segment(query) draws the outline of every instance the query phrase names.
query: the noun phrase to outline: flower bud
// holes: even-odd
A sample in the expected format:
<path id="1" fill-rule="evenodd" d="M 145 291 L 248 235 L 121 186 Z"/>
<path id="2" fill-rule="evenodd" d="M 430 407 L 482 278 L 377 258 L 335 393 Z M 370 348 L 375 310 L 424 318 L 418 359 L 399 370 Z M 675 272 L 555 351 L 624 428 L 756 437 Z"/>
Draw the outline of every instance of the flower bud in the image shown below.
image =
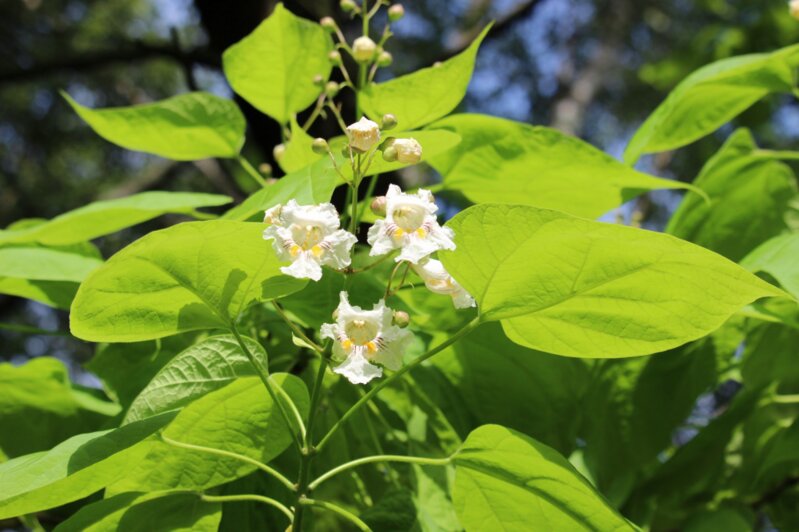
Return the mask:
<path id="1" fill-rule="evenodd" d="M 393 162 L 397 161 L 398 153 L 396 149 L 392 145 L 383 150 L 382 155 L 383 159 L 387 162 Z"/>
<path id="2" fill-rule="evenodd" d="M 324 77 L 320 74 L 318 74 L 313 77 L 312 81 L 314 85 L 320 86 L 325 82 Z"/>
<path id="3" fill-rule="evenodd" d="M 377 47 L 376 43 L 372 39 L 367 36 L 361 36 L 354 40 L 352 48 L 354 59 L 359 62 L 364 63 L 371 61 L 374 57 Z"/>
<path id="4" fill-rule="evenodd" d="M 331 98 L 335 97 L 339 93 L 340 87 L 338 83 L 334 81 L 331 81 L 326 84 L 325 88 L 325 92 L 327 96 Z"/>
<path id="5" fill-rule="evenodd" d="M 273 156 L 276 161 L 280 161 L 283 157 L 287 148 L 286 147 L 283 143 L 276 145 L 273 149 Z"/>
<path id="6" fill-rule="evenodd" d="M 371 211 L 377 216 L 385 216 L 386 212 L 387 200 L 385 196 L 376 196 L 372 201 L 370 205 Z"/>
<path id="7" fill-rule="evenodd" d="M 337 27 L 335 20 L 332 17 L 326 16 L 320 20 L 320 25 L 324 28 L 330 31 L 334 31 Z"/>
<path id="8" fill-rule="evenodd" d="M 392 320 L 393 324 L 401 328 L 404 328 L 408 326 L 410 322 L 410 317 L 408 313 L 403 311 L 394 311 Z"/>
<path id="9" fill-rule="evenodd" d="M 381 124 L 381 130 L 388 130 L 392 129 L 397 126 L 397 121 L 396 117 L 392 114 L 386 114 L 382 117 Z"/>
<path id="10" fill-rule="evenodd" d="M 271 176 L 273 171 L 272 166 L 268 163 L 261 163 L 258 167 L 259 172 L 265 176 Z"/>
<path id="11" fill-rule="evenodd" d="M 413 164 L 417 163 L 421 160 L 422 148 L 418 141 L 412 138 L 401 138 L 395 140 L 391 147 L 396 151 L 396 160 L 405 164 Z"/>
<path id="12" fill-rule="evenodd" d="M 340 8 L 345 12 L 351 12 L 357 10 L 358 8 L 357 4 L 352 0 L 341 0 L 340 3 Z"/>
<path id="13" fill-rule="evenodd" d="M 389 21 L 394 22 L 400 20 L 405 15 L 404 7 L 400 4 L 394 4 L 389 7 L 388 12 Z"/>
<path id="14" fill-rule="evenodd" d="M 329 150 L 328 142 L 323 138 L 315 138 L 312 143 L 312 149 L 314 153 L 321 155 L 327 154 Z"/>
<path id="15" fill-rule="evenodd" d="M 792 17 L 799 20 L 799 0 L 791 0 L 790 4 L 789 5 L 789 12 Z"/>
<path id="16" fill-rule="evenodd" d="M 338 66 L 342 64 L 342 59 L 341 54 L 336 50 L 332 50 L 334 51 L 329 52 L 328 56 L 329 62 L 335 66 Z"/>
<path id="17" fill-rule="evenodd" d="M 378 125 L 364 116 L 359 121 L 347 127 L 348 134 L 350 141 L 350 147 L 361 152 L 366 152 L 380 141 L 380 130 Z"/>
<path id="18" fill-rule="evenodd" d="M 387 51 L 383 51 L 378 55 L 377 62 L 378 66 L 382 67 L 386 67 L 392 64 L 393 60 L 393 56 Z"/>
<path id="19" fill-rule="evenodd" d="M 433 68 L 437 68 L 441 67 L 443 63 L 440 61 L 435 61 L 432 66 Z"/>

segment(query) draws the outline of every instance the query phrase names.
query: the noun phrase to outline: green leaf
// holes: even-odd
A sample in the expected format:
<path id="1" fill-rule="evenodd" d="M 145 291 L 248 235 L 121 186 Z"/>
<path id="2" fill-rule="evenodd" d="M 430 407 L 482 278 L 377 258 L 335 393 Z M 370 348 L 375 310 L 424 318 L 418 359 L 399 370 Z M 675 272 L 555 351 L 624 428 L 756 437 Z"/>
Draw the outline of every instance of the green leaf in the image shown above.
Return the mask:
<path id="1" fill-rule="evenodd" d="M 329 158 L 322 158 L 314 163 L 281 178 L 275 183 L 263 188 L 252 195 L 239 205 L 227 212 L 222 218 L 236 220 L 248 220 L 254 218 L 262 219 L 265 210 L 278 204 L 285 203 L 292 198 L 302 205 L 329 202 L 335 188 L 343 182 L 333 167 Z"/>
<path id="2" fill-rule="evenodd" d="M 304 287 L 307 282 L 282 275 L 279 270 L 280 264 L 273 250 L 262 238 L 263 224 L 217 220 L 185 223 L 151 233 L 120 251 L 90 275 L 81 286 L 72 307 L 70 317 L 71 332 L 76 336 L 89 341 L 130 342 L 157 338 L 193 330 L 227 328 L 250 304 L 287 295 Z"/>
<path id="3" fill-rule="evenodd" d="M 751 271 L 767 273 L 775 278 L 785 290 L 792 294 L 795 298 L 799 298 L 799 266 L 797 266 L 797 257 L 799 257 L 799 233 L 781 235 L 771 239 L 761 245 L 744 258 L 741 265 Z"/>
<path id="4" fill-rule="evenodd" d="M 194 342 L 195 332 L 160 339 L 141 342 L 106 344 L 99 345 L 92 359 L 84 366 L 101 380 L 108 395 L 112 397 L 126 409 L 165 364 Z"/>
<path id="5" fill-rule="evenodd" d="M 0 247 L 0 276 L 33 280 L 82 282 L 94 269 L 103 264 L 102 258 L 75 253 L 71 251 L 32 245 L 26 246 L 12 245 Z"/>
<path id="6" fill-rule="evenodd" d="M 185 407 L 164 431 L 164 436 L 178 442 L 225 450 L 243 455 L 267 463 L 286 449 L 293 441 L 283 418 L 258 377 L 243 377 L 220 389 L 207 394 Z M 175 489 L 203 489 L 215 486 L 243 476 L 255 470 L 254 466 L 238 460 L 207 453 L 176 447 L 162 441 L 153 446 L 147 457 L 136 464 L 128 476 L 109 488 L 110 492 L 115 494 L 130 491 L 145 491 Z M 273 374 L 271 378 L 274 384 L 281 387 L 292 399 L 302 416 L 306 416 L 309 408 L 308 392 L 303 382 L 297 377 L 287 374 Z"/>
<path id="7" fill-rule="evenodd" d="M 454 501 L 460 522 L 466 530 L 495 530 L 514 531 L 545 530 L 595 530 L 599 531 L 636 530 L 633 526 L 614 510 L 564 458 L 552 449 L 518 432 L 496 425 L 486 425 L 472 432 L 454 459 L 456 470 Z"/>
<path id="8" fill-rule="evenodd" d="M 657 178 L 634 170 L 583 141 L 549 128 L 524 124 L 504 119 L 474 114 L 457 114 L 436 122 L 431 127 L 453 130 L 463 138 L 456 148 L 430 160 L 431 165 L 444 176 L 444 188 L 461 193 L 474 203 L 503 203 L 524 204 L 559 210 L 580 216 L 595 218 L 648 190 L 685 188 L 689 186 L 676 181 Z"/>
<path id="9" fill-rule="evenodd" d="M 785 216 L 789 203 L 798 194 L 794 174 L 788 166 L 776 160 L 759 155 L 751 133 L 745 129 L 740 129 L 733 133 L 716 155 L 707 162 L 693 184 L 705 192 L 710 199 L 710 203 L 696 194 L 688 193 L 670 220 L 666 232 L 717 252 L 737 262 L 762 242 L 786 230 Z"/>
<path id="10" fill-rule="evenodd" d="M 629 227 L 580 219 L 559 212 L 524 206 L 485 204 L 466 209 L 447 224 L 455 231 L 456 251 L 439 253 L 447 269 L 475 298 L 484 321 L 500 320 L 510 340 L 525 346 L 559 355 L 594 358 L 614 358 L 649 354 L 678 346 L 712 332 L 741 307 L 761 297 L 785 295 L 782 291 L 750 274 L 734 263 L 710 251 L 667 235 Z"/>
<path id="11" fill-rule="evenodd" d="M 399 127 L 405 130 L 410 130 L 431 122 L 446 115 L 456 108 L 465 95 L 473 70 L 478 48 L 490 28 L 489 24 L 466 50 L 439 65 L 422 69 L 410 74 L 382 83 L 369 85 L 360 93 L 362 107 L 370 118 L 378 122 L 384 114 L 393 114 L 397 119 Z"/>
<path id="12" fill-rule="evenodd" d="M 193 92 L 172 97 L 159 102 L 134 106 L 100 109 L 95 110 L 79 104 L 63 91 L 63 96 L 81 118 L 88 123 L 97 134 L 111 142 L 128 149 L 149 153 L 175 160 L 194 160 L 215 157 L 233 158 L 237 156 L 243 144 L 246 124 L 243 116 L 238 107 L 233 101 L 204 92 Z"/>
<path id="13" fill-rule="evenodd" d="M 586 391 L 589 368 L 585 362 L 551 355 L 524 348 L 509 341 L 498 325 L 492 323 L 480 327 L 448 350 L 435 357 L 432 362 L 454 386 L 458 394 L 456 401 L 468 408 L 478 425 L 496 423 L 528 434 L 566 454 L 574 448 L 580 419 L 580 400 Z"/>
<path id="14" fill-rule="evenodd" d="M 721 60 L 701 68 L 685 78 L 651 114 L 629 142 L 624 155 L 624 161 L 632 166 L 643 154 L 671 150 L 688 144 L 712 132 L 744 111 L 759 100 L 771 93 L 791 93 L 795 83 L 793 71 L 799 61 L 799 46 L 792 46 L 770 53 L 745 55 Z"/>
<path id="15" fill-rule="evenodd" d="M 308 107 L 320 94 L 322 87 L 313 83 L 314 76 L 320 75 L 326 81 L 333 67 L 327 56 L 334 46 L 328 32 L 316 23 L 297 17 L 278 3 L 271 15 L 246 37 L 226 50 L 223 55 L 223 66 L 225 74 L 234 91 L 255 107 L 283 124 L 287 123 L 292 115 Z"/>
<path id="16" fill-rule="evenodd" d="M 47 222 L 18 229 L 0 231 L 0 243 L 21 243 L 36 242 L 50 246 L 72 244 L 87 241 L 149 220 L 167 213 L 192 214 L 196 208 L 223 205 L 232 201 L 228 196 L 194 193 L 152 191 L 117 199 L 95 202 L 61 215 Z"/>
<path id="17" fill-rule="evenodd" d="M 0 293 L 21 297 L 33 300 L 55 308 L 64 309 L 69 308 L 80 285 L 74 282 L 54 281 L 39 281 L 15 278 L 0 278 Z"/>
<path id="18" fill-rule="evenodd" d="M 122 476 L 136 462 L 145 457 L 149 442 L 142 441 L 173 419 L 175 413 L 168 413 L 117 429 L 78 435 L 71 438 L 48 451 L 23 456 L 0 464 L 0 520 L 56 507 L 85 497 L 101 489 Z"/>
<path id="19" fill-rule="evenodd" d="M 103 403 L 112 409 L 107 412 L 102 409 L 97 409 L 84 401 L 86 393 L 72 388 L 67 370 L 62 361 L 49 357 L 38 357 L 18 367 L 8 363 L 0 364 L 0 446 L 7 455 L 13 457 L 48 449 L 76 434 L 96 430 L 118 411 L 118 406 L 111 403 Z"/>
<path id="20" fill-rule="evenodd" d="M 82 508 L 68 519 L 57 526 L 54 532 L 111 532 L 121 530 L 127 532 L 216 532 L 222 517 L 222 504 L 202 501 L 198 494 L 188 493 L 156 492 L 147 494 L 137 493 L 126 493 L 95 502 Z"/>
<path id="21" fill-rule="evenodd" d="M 233 335 L 225 335 L 211 337 L 184 350 L 162 368 L 136 398 L 131 405 L 125 417 L 125 424 L 156 415 L 162 412 L 180 408 L 209 393 L 225 386 L 239 377 L 255 375 L 255 371 Z M 268 367 L 266 352 L 258 342 L 248 338 L 243 338 L 249 349 L 261 362 L 264 367 Z"/>
<path id="22" fill-rule="evenodd" d="M 296 118 L 292 117 L 290 121 L 291 129 L 291 137 L 285 146 L 286 148 L 284 154 L 277 161 L 281 168 L 287 173 L 295 172 L 304 168 L 309 165 L 326 156 L 315 153 L 312 149 L 314 139 L 297 123 Z"/>

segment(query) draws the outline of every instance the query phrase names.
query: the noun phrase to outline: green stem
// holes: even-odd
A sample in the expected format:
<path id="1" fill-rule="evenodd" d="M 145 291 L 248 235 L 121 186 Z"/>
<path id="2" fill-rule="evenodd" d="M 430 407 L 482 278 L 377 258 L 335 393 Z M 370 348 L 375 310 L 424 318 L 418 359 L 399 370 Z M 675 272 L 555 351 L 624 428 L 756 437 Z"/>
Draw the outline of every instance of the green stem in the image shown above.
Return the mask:
<path id="1" fill-rule="evenodd" d="M 410 456 L 394 455 L 377 455 L 356 459 L 340 465 L 330 470 L 311 482 L 308 487 L 311 491 L 327 480 L 340 473 L 365 464 L 380 462 L 399 462 L 423 465 L 442 466 L 448 465 L 451 461 L 452 457 L 442 458 L 430 458 Z"/>
<path id="2" fill-rule="evenodd" d="M 254 466 L 275 478 L 291 491 L 294 491 L 295 487 L 292 482 L 278 471 L 263 463 L 247 456 L 232 452 L 214 448 L 191 444 L 177 441 L 170 438 L 162 433 L 161 438 L 168 444 L 177 447 L 186 449 L 235 459 Z"/>
<path id="3" fill-rule="evenodd" d="M 276 311 L 279 315 L 290 328 L 294 334 L 320 354 L 324 353 L 324 349 L 309 338 L 293 321 L 289 319 L 284 310 L 277 301 L 273 300 L 272 303 Z"/>
<path id="4" fill-rule="evenodd" d="M 357 411 L 373 397 L 383 389 L 423 362 L 445 349 L 473 330 L 480 325 L 480 319 L 477 317 L 470 322 L 445 341 L 418 358 L 395 373 L 382 381 L 368 392 L 343 414 L 340 419 L 336 422 L 322 439 L 316 447 L 317 452 L 321 451 L 330 439 L 341 426 Z"/>
<path id="5" fill-rule="evenodd" d="M 353 268 L 348 271 L 348 273 L 355 274 L 367 271 L 374 268 L 378 266 L 384 262 L 388 259 L 394 256 L 394 252 L 390 252 L 385 254 L 379 259 L 361 268 Z"/>
<path id="6" fill-rule="evenodd" d="M 316 105 L 311 114 L 306 121 L 302 126 L 302 129 L 306 131 L 310 128 L 321 113 L 327 96 L 324 92 L 318 97 Z"/>
<path id="7" fill-rule="evenodd" d="M 752 154 L 758 157 L 773 159 L 790 160 L 799 160 L 799 151 L 782 151 L 778 150 L 757 149 Z"/>
<path id="8" fill-rule="evenodd" d="M 278 408 L 291 435 L 298 450 L 302 453 L 303 445 L 294 429 L 289 416 L 284 406 L 278 397 L 270 381 L 268 369 L 262 366 L 261 364 L 250 351 L 244 342 L 235 326 L 231 325 L 230 330 L 231 330 L 245 355 L 258 374 L 272 400 Z"/>
<path id="9" fill-rule="evenodd" d="M 363 201 L 363 205 L 359 213 L 359 218 L 363 216 L 368 208 L 376 187 L 376 184 L 380 174 L 373 174 L 370 178 L 369 182 L 367 187 L 366 194 Z"/>
<path id="10" fill-rule="evenodd" d="M 779 404 L 794 404 L 799 403 L 799 394 L 777 394 L 770 398 L 771 402 Z"/>
<path id="11" fill-rule="evenodd" d="M 48 330 L 30 326 L 18 324 L 4 323 L 0 323 L 0 330 L 5 330 L 28 334 L 58 336 L 71 336 L 69 332 L 54 330 Z"/>
<path id="12" fill-rule="evenodd" d="M 347 519 L 362 531 L 370 532 L 371 528 L 359 518 L 353 514 L 342 508 L 329 502 L 306 498 L 300 500 L 300 507 L 305 506 L 314 506 L 328 510 L 341 516 Z M 296 517 L 295 519 L 295 525 L 296 523 Z"/>
<path id="13" fill-rule="evenodd" d="M 268 186 L 266 182 L 263 177 L 243 156 L 239 154 L 236 159 L 245 172 L 260 186 L 264 188 Z"/>
<path id="14" fill-rule="evenodd" d="M 326 371 L 328 364 L 328 359 L 324 356 L 320 359 L 320 364 L 312 392 L 309 410 L 308 435 L 308 441 L 313 441 L 313 424 L 316 418 L 316 412 L 321 396 L 321 392 Z"/>
<path id="15" fill-rule="evenodd" d="M 217 496 L 202 494 L 200 499 L 206 502 L 236 502 L 253 501 L 258 502 L 272 506 L 279 510 L 288 518 L 290 522 L 293 522 L 294 517 L 290 509 L 275 499 L 255 494 L 230 495 L 226 496 Z"/>

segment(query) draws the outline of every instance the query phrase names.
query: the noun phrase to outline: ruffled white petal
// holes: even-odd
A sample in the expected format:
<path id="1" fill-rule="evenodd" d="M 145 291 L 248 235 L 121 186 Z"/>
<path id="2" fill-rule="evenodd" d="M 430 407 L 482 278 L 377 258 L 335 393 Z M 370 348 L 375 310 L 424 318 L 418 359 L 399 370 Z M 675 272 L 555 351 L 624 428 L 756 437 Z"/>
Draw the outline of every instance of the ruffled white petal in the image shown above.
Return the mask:
<path id="1" fill-rule="evenodd" d="M 322 270 L 320 265 L 309 252 L 302 252 L 297 255 L 289 266 L 279 268 L 284 274 L 301 279 L 307 278 L 318 282 L 322 276 Z"/>
<path id="2" fill-rule="evenodd" d="M 399 370 L 403 364 L 403 356 L 408 346 L 414 335 L 406 329 L 401 329 L 396 326 L 391 326 L 391 328 L 384 331 L 383 336 L 386 342 L 386 347 L 378 351 L 373 355 L 372 359 L 378 363 L 393 371 Z"/>
<path id="3" fill-rule="evenodd" d="M 381 368 L 372 364 L 363 356 L 357 353 L 353 353 L 341 364 L 332 369 L 334 372 L 343 376 L 349 380 L 352 384 L 365 384 L 376 378 L 381 377 L 383 372 Z"/>
<path id="4" fill-rule="evenodd" d="M 324 238 L 322 247 L 327 251 L 321 256 L 321 263 L 337 269 L 345 268 L 351 264 L 351 258 L 350 251 L 358 239 L 352 234 L 344 230 L 340 229 L 328 236 Z"/>
<path id="5" fill-rule="evenodd" d="M 417 264 L 412 265 L 413 270 L 423 279 L 427 288 L 435 293 L 451 296 L 455 307 L 458 308 L 467 308 L 476 306 L 475 300 L 446 270 L 440 261 L 433 259 L 426 259 Z"/>

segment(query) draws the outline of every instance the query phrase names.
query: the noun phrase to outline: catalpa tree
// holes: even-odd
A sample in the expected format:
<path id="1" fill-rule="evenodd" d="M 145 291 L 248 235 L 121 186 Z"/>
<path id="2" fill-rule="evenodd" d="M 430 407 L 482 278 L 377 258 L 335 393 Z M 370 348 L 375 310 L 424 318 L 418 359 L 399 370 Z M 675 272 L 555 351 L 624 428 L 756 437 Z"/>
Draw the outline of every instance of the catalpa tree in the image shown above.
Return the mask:
<path id="1" fill-rule="evenodd" d="M 90 128 L 114 144 L 176 160 L 232 158 L 260 189 L 219 217 L 197 209 L 227 205 L 227 196 L 156 191 L 91 204 L 49 220 L 21 220 L 0 233 L 0 291 L 70 311 L 71 334 L 98 347 L 87 367 L 106 387 L 102 396 L 70 383 L 65 367 L 53 357 L 0 367 L 0 447 L 8 459 L 0 465 L 0 519 L 16 518 L 36 529 L 44 512 L 59 506 L 56 530 L 639 530 L 739 530 L 771 525 L 788 530 L 799 528 L 799 307 L 799 231 L 796 176 L 786 162 L 799 154 L 759 148 L 747 129 L 733 132 L 690 185 L 640 172 L 633 167 L 644 154 L 678 149 L 710 134 L 761 99 L 795 93 L 799 47 L 732 58 L 703 67 L 682 81 L 636 131 L 620 162 L 580 140 L 551 129 L 475 114 L 452 114 L 464 96 L 484 32 L 464 51 L 442 63 L 380 83 L 374 75 L 393 60 L 386 48 L 403 6 L 343 0 L 340 7 L 362 22 L 362 34 L 350 42 L 334 20 L 306 21 L 279 5 L 265 21 L 223 54 L 224 73 L 236 94 L 281 124 L 285 141 L 274 150 L 285 177 L 270 181 L 242 156 L 246 123 L 235 102 L 201 91 L 158 102 L 124 108 L 90 109 L 63 95 Z M 684 198 L 663 233 L 594 220 L 634 197 L 655 189 L 684 189 Z M 147 234 L 105 260 L 90 241 L 169 212 L 196 219 Z M 423 163 L 440 172 L 442 182 L 414 187 L 393 185 L 377 196 L 377 176 Z M 741 388 L 696 422 L 696 405 L 733 382 Z M 456 194 L 471 205 L 447 221 L 439 216 L 440 197 Z M 332 138 L 314 138 L 309 132 L 320 119 L 336 120 L 341 132 Z M 377 38 L 373 18 L 386 7 L 388 23 Z M 354 113 L 341 103 L 354 94 Z"/>

